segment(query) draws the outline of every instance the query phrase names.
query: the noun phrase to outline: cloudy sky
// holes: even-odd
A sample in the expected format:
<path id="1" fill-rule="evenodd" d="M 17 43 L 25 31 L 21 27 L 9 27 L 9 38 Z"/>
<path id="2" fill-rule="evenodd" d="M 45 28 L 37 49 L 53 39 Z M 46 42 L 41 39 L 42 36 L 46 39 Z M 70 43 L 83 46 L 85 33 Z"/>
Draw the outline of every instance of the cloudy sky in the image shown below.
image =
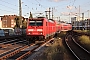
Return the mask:
<path id="1" fill-rule="evenodd" d="M 33 15 L 33 16 L 37 16 L 41 14 L 38 13 L 43 13 L 42 16 L 45 16 L 45 11 L 47 11 L 50 7 L 52 12 L 52 7 L 53 9 L 54 18 L 58 17 L 62 18 L 60 19 L 66 21 L 71 21 L 69 20 L 71 16 L 72 17 L 75 16 L 76 12 L 77 14 L 81 13 L 79 14 L 84 13 L 85 13 L 85 17 L 88 17 L 89 15 L 90 6 L 89 8 L 90 4 L 90 0 L 21 0 L 22 2 L 22 16 L 27 17 L 29 16 L 29 12 L 31 11 Z M 0 0 L 0 15 L 10 15 L 8 14 L 12 15 L 11 14 L 19 15 L 19 0 Z"/>

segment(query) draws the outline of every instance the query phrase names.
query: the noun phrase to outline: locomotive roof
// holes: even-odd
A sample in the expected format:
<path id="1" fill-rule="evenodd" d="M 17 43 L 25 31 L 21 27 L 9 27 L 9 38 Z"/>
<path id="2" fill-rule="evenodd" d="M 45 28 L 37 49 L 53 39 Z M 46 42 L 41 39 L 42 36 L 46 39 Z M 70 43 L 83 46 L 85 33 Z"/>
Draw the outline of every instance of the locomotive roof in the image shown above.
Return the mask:
<path id="1" fill-rule="evenodd" d="M 28 20 L 44 20 L 48 21 L 48 19 L 46 18 L 31 18 Z"/>
<path id="2" fill-rule="evenodd" d="M 54 23 L 55 21 L 52 19 L 48 19 L 48 22 Z"/>
<path id="3" fill-rule="evenodd" d="M 48 19 L 43 17 L 40 17 L 36 18 L 31 18 L 28 20 L 46 20 L 48 22 L 55 23 L 55 20 L 51 19 Z"/>
<path id="4" fill-rule="evenodd" d="M 43 20 L 43 18 L 31 18 L 28 20 Z"/>

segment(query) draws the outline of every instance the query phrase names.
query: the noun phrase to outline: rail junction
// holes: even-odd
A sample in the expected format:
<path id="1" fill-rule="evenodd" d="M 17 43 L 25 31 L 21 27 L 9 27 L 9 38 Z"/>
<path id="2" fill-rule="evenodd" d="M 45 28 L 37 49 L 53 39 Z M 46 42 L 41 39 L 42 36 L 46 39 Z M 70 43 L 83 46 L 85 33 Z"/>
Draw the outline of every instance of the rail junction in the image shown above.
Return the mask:
<path id="1" fill-rule="evenodd" d="M 74 37 L 73 35 L 69 34 L 68 33 L 65 37 L 65 42 L 68 48 L 76 58 L 76 59 L 81 60 L 90 60 L 90 51 L 89 51 L 83 47 L 83 46 L 78 43 L 77 42 Z"/>
<path id="2" fill-rule="evenodd" d="M 3 59 L 8 60 L 13 60 L 11 59 L 15 60 L 19 60 L 23 59 L 27 60 L 31 58 L 30 57 L 34 52 L 38 51 L 42 48 L 48 44 L 46 43 L 48 43 L 53 40 L 54 40 L 54 38 L 41 43 L 37 43 L 37 44 L 31 41 L 31 42 L 32 43 L 28 42 L 27 37 L 23 36 L 25 37 L 21 36 L 17 36 L 19 37 L 16 36 L 15 37 L 9 38 L 2 38 L 0 42 L 0 60 L 5 60 Z M 76 59 L 81 60 L 90 60 L 90 57 L 89 59 L 90 55 L 90 51 L 87 50 L 78 43 L 77 42 L 75 38 L 73 37 L 77 37 L 79 36 L 72 31 L 70 31 L 66 34 L 65 38 L 65 42 L 68 48 L 68 50 L 69 48 L 71 52 L 72 52 Z M 79 35 L 81 35 L 80 33 Z"/>
<path id="3" fill-rule="evenodd" d="M 10 40 L 9 38 L 7 42 L 7 40 L 3 40 L 1 41 L 0 50 L 0 60 L 13 60 L 11 59 L 15 60 L 19 60 L 28 58 L 30 54 L 31 54 L 35 51 L 38 51 L 40 49 L 52 40 L 54 40 L 54 38 L 41 43 L 35 44 L 37 43 L 32 43 L 28 44 L 28 41 L 27 43 L 23 43 L 21 42 L 26 42 L 26 39 L 25 41 L 22 37 L 22 41 L 19 37 L 19 40 L 18 38 L 13 40 L 13 39 L 10 38 Z"/>

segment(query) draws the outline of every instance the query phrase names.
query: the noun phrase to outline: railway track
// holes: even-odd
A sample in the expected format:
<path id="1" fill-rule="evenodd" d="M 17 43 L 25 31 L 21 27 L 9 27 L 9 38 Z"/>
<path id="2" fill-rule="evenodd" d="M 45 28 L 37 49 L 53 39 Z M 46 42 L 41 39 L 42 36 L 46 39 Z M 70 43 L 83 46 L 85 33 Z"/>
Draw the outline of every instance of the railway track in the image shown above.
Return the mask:
<path id="1" fill-rule="evenodd" d="M 48 41 L 39 45 L 37 44 L 32 44 L 19 47 L 7 52 L 8 53 L 5 53 L 0 56 L 0 60 L 19 60 L 24 59 L 34 51 L 37 51 L 45 45 L 47 45 L 45 44 L 51 41 L 49 39 Z"/>
<path id="2" fill-rule="evenodd" d="M 0 56 L 0 60 L 3 60 L 9 58 L 9 57 L 14 55 L 20 52 L 21 50 L 26 48 L 27 47 L 29 46 L 22 46 L 17 48 L 16 48 L 7 52 L 8 53 L 5 53 Z"/>
<path id="3" fill-rule="evenodd" d="M 14 37 L 9 37 L 11 38 L 3 37 L 0 39 L 0 60 L 3 60 L 17 53 L 21 50 L 27 47 L 24 46 L 27 46 L 25 45 L 29 43 L 27 41 L 24 36 L 22 39 L 22 36 L 17 36 L 19 37 L 16 36 Z"/>
<path id="4" fill-rule="evenodd" d="M 5 46 L 9 44 L 9 45 L 20 44 L 28 44 L 27 40 L 26 39 L 19 36 L 18 37 L 14 37 L 13 39 L 13 37 L 9 38 L 5 38 L 3 37 L 0 41 L 0 48 L 4 48 L 2 47 Z"/>
<path id="5" fill-rule="evenodd" d="M 71 35 L 67 35 L 65 38 L 66 45 L 67 45 L 69 49 L 73 54 L 76 58 L 76 59 L 81 60 L 90 60 L 90 52 L 78 44 L 75 40 Z"/>

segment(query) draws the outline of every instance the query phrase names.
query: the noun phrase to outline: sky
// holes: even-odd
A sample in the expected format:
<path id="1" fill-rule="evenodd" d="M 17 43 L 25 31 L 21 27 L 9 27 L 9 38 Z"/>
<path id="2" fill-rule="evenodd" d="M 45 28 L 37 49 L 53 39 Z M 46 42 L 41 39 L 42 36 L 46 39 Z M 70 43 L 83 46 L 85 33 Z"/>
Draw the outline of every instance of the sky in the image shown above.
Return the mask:
<path id="1" fill-rule="evenodd" d="M 80 14 L 80 15 L 82 18 L 81 14 L 84 13 L 84 15 L 86 18 L 89 17 L 90 4 L 90 0 L 21 0 L 22 4 L 21 3 L 22 7 L 22 16 L 26 17 L 27 19 L 29 16 L 29 14 L 31 11 L 34 17 L 39 16 L 45 16 L 45 11 L 48 11 L 50 7 L 51 12 L 51 16 L 49 17 L 52 17 L 52 7 L 53 9 L 54 19 L 59 20 L 59 18 L 56 17 L 60 17 L 61 22 L 62 21 L 70 22 L 70 18 L 72 17 L 76 17 L 75 16 Z M 6 15 L 19 15 L 19 0 L 0 0 L 0 14 L 1 16 Z M 44 13 L 40 15 L 39 13 Z"/>

